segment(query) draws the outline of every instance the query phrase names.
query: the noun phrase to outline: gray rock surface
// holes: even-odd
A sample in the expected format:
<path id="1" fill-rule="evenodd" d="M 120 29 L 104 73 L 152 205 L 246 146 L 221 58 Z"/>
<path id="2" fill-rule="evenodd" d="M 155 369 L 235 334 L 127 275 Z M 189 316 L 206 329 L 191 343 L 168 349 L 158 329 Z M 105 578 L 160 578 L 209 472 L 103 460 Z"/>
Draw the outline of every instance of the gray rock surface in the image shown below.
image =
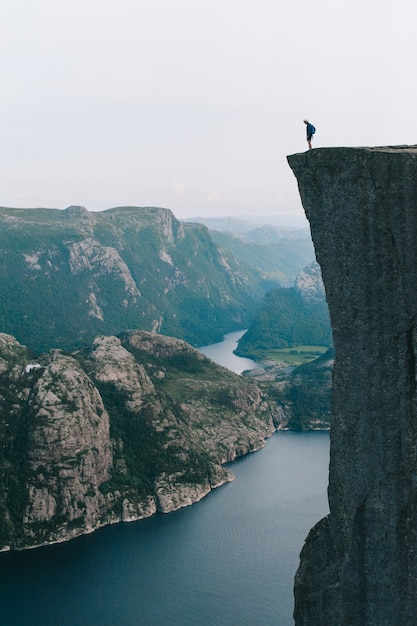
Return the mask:
<path id="1" fill-rule="evenodd" d="M 416 446 L 417 410 L 416 378 L 417 250 L 417 146 L 374 148 L 325 148 L 287 157 L 297 179 L 304 208 L 309 220 L 317 258 L 321 267 L 332 324 L 336 356 L 333 379 L 329 496 L 330 514 L 313 528 L 307 539 L 295 581 L 295 619 L 297 625 L 320 626 L 404 626 L 416 623 L 417 595 L 417 558 L 416 549 L 417 513 L 417 450 Z"/>
<path id="2" fill-rule="evenodd" d="M 17 549 L 67 540 L 110 523 L 140 519 L 158 512 L 167 513 L 198 501 L 215 488 L 234 478 L 222 464 L 260 448 L 275 429 L 275 422 L 285 418 L 276 403 L 270 403 L 256 383 L 242 378 L 215 364 L 185 342 L 169 337 L 138 331 L 119 337 L 98 336 L 85 350 L 70 354 L 55 350 L 36 356 L 10 336 L 0 332 L 0 550 Z"/>
<path id="3" fill-rule="evenodd" d="M 316 261 L 303 269 L 298 275 L 295 281 L 294 286 L 295 290 L 298 291 L 303 298 L 308 301 L 321 301 L 325 295 L 323 282 L 322 280 L 320 267 Z"/>
<path id="4" fill-rule="evenodd" d="M 229 252 L 214 243 L 208 230 L 200 224 L 183 224 L 167 209 L 152 207 L 117 207 L 106 211 L 90 212 L 81 206 L 64 209 L 17 209 L 0 207 L 0 274 L 2 278 L 0 305 L 1 331 L 9 334 L 37 353 L 56 348 L 72 351 L 81 348 L 99 335 L 116 335 L 129 329 L 139 328 L 181 338 L 198 346 L 221 340 L 224 333 L 245 328 L 265 291 L 262 280 Z"/>

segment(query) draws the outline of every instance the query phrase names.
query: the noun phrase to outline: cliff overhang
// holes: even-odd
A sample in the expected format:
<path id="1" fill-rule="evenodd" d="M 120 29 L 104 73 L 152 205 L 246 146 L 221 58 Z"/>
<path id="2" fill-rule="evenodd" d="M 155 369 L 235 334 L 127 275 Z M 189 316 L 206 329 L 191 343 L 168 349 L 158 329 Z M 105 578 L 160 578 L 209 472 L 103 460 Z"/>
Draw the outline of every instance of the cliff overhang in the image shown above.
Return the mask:
<path id="1" fill-rule="evenodd" d="M 417 600 L 417 454 L 416 439 L 417 417 L 416 368 L 417 345 L 417 145 L 350 148 L 323 148 L 289 156 L 288 161 L 297 179 L 301 198 L 310 226 L 317 259 L 321 267 L 332 326 L 336 355 L 333 377 L 329 487 L 330 514 L 311 531 L 301 555 L 300 566 L 295 579 L 295 620 L 298 625 L 414 624 Z"/>

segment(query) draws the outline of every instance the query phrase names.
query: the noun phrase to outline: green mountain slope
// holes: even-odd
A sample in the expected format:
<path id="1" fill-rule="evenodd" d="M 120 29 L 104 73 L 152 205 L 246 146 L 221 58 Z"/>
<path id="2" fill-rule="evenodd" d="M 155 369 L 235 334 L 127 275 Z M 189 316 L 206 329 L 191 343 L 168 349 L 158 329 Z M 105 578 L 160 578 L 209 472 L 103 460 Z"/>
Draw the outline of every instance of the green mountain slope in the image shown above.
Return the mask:
<path id="1" fill-rule="evenodd" d="M 273 290 L 265 295 L 263 307 L 239 342 L 236 354 L 258 358 L 271 358 L 275 350 L 300 346 L 323 346 L 327 347 L 332 345 L 332 335 L 327 304 L 319 266 L 315 261 L 299 273 L 293 287 Z"/>
<path id="2" fill-rule="evenodd" d="M 239 342 L 237 353 L 242 356 L 267 357 L 276 349 L 307 345 L 313 345 L 328 346 L 332 344 L 331 331 L 326 303 L 315 303 L 307 302 L 292 288 L 286 288 L 272 291 L 265 295 L 263 310 L 258 314 L 248 330 Z"/>
<path id="3" fill-rule="evenodd" d="M 305 228 L 292 228 L 275 226 L 266 224 L 256 226 L 252 223 L 234 219 L 195 218 L 209 228 L 212 239 L 220 246 L 231 253 L 253 272 L 259 282 L 260 280 L 265 291 L 279 286 L 288 286 L 292 285 L 298 274 L 304 267 L 312 262 L 315 257 L 309 229 Z"/>
<path id="4" fill-rule="evenodd" d="M 259 382 L 271 399 L 275 399 L 279 405 L 285 406 L 286 428 L 298 430 L 328 429 L 330 424 L 330 408 L 331 380 L 334 357 L 334 350 L 332 346 L 332 335 L 326 298 L 319 265 L 315 262 L 301 270 L 292 288 L 274 290 L 266 294 L 263 308 L 240 341 L 236 353 L 266 360 L 265 369 L 248 372 L 248 376 Z M 318 347 L 324 350 L 324 354 L 318 358 L 311 360 L 312 354 L 319 352 Z M 311 361 L 295 367 L 293 363 L 300 363 L 304 358 Z"/>
<path id="5" fill-rule="evenodd" d="M 277 401 L 285 405 L 288 418 L 287 428 L 297 430 L 330 429 L 332 373 L 334 360 L 334 348 L 329 348 L 325 354 L 311 362 L 299 366 L 295 368 L 281 392 L 276 395 Z"/>
<path id="6" fill-rule="evenodd" d="M 71 207 L 65 210 L 0 208 L 0 331 L 12 334 L 22 343 L 37 351 L 55 347 L 74 349 L 93 339 L 97 334 L 113 334 L 130 329 L 151 330 L 185 339 L 196 346 L 222 339 L 223 333 L 247 326 L 261 297 L 262 289 L 255 282 L 246 268 L 229 253 L 217 247 L 204 226 L 193 224 L 181 224 L 168 209 L 121 207 L 98 213 L 89 212 L 81 207 Z"/>

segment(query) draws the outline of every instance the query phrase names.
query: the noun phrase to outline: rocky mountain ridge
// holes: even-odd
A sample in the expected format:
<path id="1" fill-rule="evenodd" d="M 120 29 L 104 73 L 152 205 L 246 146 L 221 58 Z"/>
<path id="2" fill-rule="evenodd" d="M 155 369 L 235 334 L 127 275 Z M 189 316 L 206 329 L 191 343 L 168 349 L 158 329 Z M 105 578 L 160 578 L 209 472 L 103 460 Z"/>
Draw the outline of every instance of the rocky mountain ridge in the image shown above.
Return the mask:
<path id="1" fill-rule="evenodd" d="M 232 477 L 222 464 L 263 446 L 265 439 L 286 419 L 282 407 L 269 403 L 257 384 L 242 378 L 215 364 L 183 341 L 147 332 L 131 332 L 119 337 L 99 336 L 87 348 L 71 354 L 55 349 L 37 356 L 8 335 L 0 333 L 0 549 L 21 548 L 66 540 L 109 523 L 134 520 L 159 512 L 168 512 L 195 502 Z"/>
<path id="2" fill-rule="evenodd" d="M 206 228 L 198 224 L 181 224 L 168 209 L 149 207 L 119 207 L 100 212 L 90 212 L 82 207 L 70 207 L 64 210 L 46 209 L 11 209 L 2 207 L 0 211 L 0 268 L 2 276 L 2 296 L 0 303 L 0 328 L 37 352 L 57 347 L 72 350 L 84 345 L 100 334 L 112 335 L 128 330 L 142 329 L 182 338 L 195 345 L 203 345 L 221 339 L 224 333 L 244 327 L 248 322 L 263 292 L 246 268 L 231 254 L 215 245 Z"/>
<path id="3" fill-rule="evenodd" d="M 294 288 L 305 300 L 310 301 L 322 302 L 325 301 L 325 291 L 319 264 L 315 261 L 310 265 L 304 268 L 297 277 L 294 283 Z"/>

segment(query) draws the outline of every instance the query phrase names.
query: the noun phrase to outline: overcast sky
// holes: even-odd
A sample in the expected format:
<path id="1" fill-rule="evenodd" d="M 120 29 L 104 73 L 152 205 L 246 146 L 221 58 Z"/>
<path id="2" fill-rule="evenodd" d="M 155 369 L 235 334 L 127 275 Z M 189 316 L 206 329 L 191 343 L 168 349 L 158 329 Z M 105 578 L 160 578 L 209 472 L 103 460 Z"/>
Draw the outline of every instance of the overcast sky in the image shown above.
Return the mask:
<path id="1" fill-rule="evenodd" d="M 295 178 L 287 166 L 285 155 L 306 150 L 304 117 L 310 119 L 317 128 L 314 146 L 417 144 L 416 112 L 417 108 L 417 3 L 413 0 L 286 0 L 0 0 L 0 105 L 1 109 L 0 158 L 0 206 L 64 208 L 75 203 L 94 211 L 121 205 L 160 206 L 171 208 L 177 217 L 259 214 L 302 214 Z"/>

